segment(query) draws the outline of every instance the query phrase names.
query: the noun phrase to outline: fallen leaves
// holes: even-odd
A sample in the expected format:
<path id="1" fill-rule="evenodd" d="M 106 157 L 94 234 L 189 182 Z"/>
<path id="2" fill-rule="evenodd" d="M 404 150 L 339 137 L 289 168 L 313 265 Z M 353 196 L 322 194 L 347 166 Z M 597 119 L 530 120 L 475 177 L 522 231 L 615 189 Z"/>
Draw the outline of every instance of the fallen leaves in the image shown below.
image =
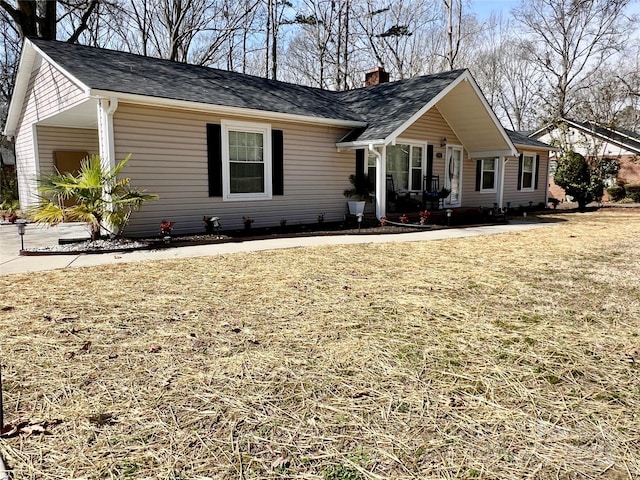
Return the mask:
<path id="1" fill-rule="evenodd" d="M 627 362 L 628 361 L 633 364 L 638 363 L 640 363 L 640 347 L 636 347 L 638 348 L 633 348 L 626 352 L 625 354 L 627 358 Z"/>
<path id="2" fill-rule="evenodd" d="M 28 436 L 42 434 L 50 435 L 53 434 L 49 431 L 49 427 L 62 423 L 62 420 L 44 421 L 35 422 L 26 420 L 19 420 L 15 422 L 5 425 L 0 431 L 0 438 L 11 438 L 19 435 L 20 434 L 24 434 Z"/>

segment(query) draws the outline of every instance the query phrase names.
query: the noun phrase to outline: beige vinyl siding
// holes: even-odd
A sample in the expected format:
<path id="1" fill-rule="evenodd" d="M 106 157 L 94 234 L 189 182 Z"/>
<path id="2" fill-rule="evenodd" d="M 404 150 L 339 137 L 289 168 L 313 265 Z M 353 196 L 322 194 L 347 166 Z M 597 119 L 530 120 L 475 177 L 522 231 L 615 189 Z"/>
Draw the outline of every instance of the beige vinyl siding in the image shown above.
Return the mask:
<path id="1" fill-rule="evenodd" d="M 21 207 L 25 208 L 35 203 L 37 199 L 33 186 L 39 172 L 38 161 L 34 144 L 37 139 L 34 124 L 80 102 L 86 98 L 83 91 L 47 62 L 43 61 L 39 67 L 34 69 L 31 75 L 15 137 L 16 161 Z"/>
<path id="2" fill-rule="evenodd" d="M 209 197 L 206 128 L 207 123 L 220 123 L 221 119 L 251 121 L 247 119 L 177 109 L 143 106 L 121 103 L 114 115 L 115 144 L 117 161 L 132 153 L 132 158 L 124 173 L 132 179 L 132 185 L 158 195 L 160 199 L 144 206 L 140 212 L 134 213 L 128 233 L 133 235 L 156 234 L 160 223 L 164 219 L 175 222 L 175 233 L 201 231 L 204 227 L 202 220 L 203 215 L 220 216 L 223 228 L 242 228 L 242 216 L 254 218 L 254 227 L 277 226 L 283 218 L 290 224 L 315 222 L 319 213 L 324 213 L 326 221 L 341 220 L 346 210 L 346 200 L 342 192 L 349 186 L 348 177 L 355 170 L 355 152 L 338 152 L 334 144 L 346 133 L 345 129 L 332 127 L 255 119 L 259 122 L 271 124 L 272 129 L 284 130 L 284 195 L 268 200 L 242 201 L 223 201 L 221 197 Z"/>
<path id="3" fill-rule="evenodd" d="M 462 207 L 493 207 L 495 202 L 497 204 L 497 192 L 487 192 L 476 191 L 476 179 L 477 159 L 473 159 L 465 158 L 463 169 L 463 192 Z M 499 171 L 497 170 L 495 179 L 496 191 L 499 180 Z"/>
<path id="4" fill-rule="evenodd" d="M 443 138 L 447 138 L 447 144 L 452 145 L 461 145 L 460 141 L 439 111 L 436 106 L 428 111 L 421 117 L 399 135 L 400 139 L 418 140 L 434 146 L 434 154 L 433 175 L 440 175 L 440 187 L 444 186 L 444 176 L 446 147 L 440 147 Z M 463 151 L 463 158 L 466 159 L 466 152 Z M 441 158 L 438 158 L 438 154 L 441 154 Z"/>
<path id="5" fill-rule="evenodd" d="M 37 125 L 38 147 L 38 153 L 40 169 L 40 174 L 51 173 L 54 171 L 54 166 L 53 151 L 85 151 L 91 154 L 99 154 L 99 143 L 97 130 L 93 129 L 87 129 L 45 126 Z"/>
<path id="6" fill-rule="evenodd" d="M 519 146 L 519 150 L 539 156 L 538 188 L 534 190 L 517 190 L 518 178 L 518 167 L 519 159 L 516 157 L 509 157 L 505 170 L 505 186 L 503 202 L 505 206 L 510 201 L 511 207 L 528 206 L 530 200 L 535 205 L 546 202 L 546 188 L 548 181 L 548 152 L 544 151 L 527 150 Z"/>

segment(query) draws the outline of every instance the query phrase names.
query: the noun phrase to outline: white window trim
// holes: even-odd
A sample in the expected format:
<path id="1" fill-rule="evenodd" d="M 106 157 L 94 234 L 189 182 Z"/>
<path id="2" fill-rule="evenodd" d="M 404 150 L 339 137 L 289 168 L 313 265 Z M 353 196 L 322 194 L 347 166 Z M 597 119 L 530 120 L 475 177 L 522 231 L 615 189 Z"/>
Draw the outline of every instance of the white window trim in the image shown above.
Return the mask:
<path id="1" fill-rule="evenodd" d="M 237 201 L 268 200 L 272 199 L 272 159 L 271 128 L 271 124 L 249 122 L 221 120 L 222 161 L 223 195 L 223 201 Z M 230 193 L 230 170 L 229 147 L 229 131 L 236 131 L 252 133 L 259 133 L 263 134 L 263 150 L 264 172 L 264 192 L 260 193 Z"/>
<path id="2" fill-rule="evenodd" d="M 455 208 L 459 208 L 462 204 L 463 186 L 463 172 L 465 160 L 464 151 L 464 146 L 457 144 L 447 144 L 445 148 L 445 163 L 444 182 L 442 183 L 447 189 L 451 187 L 447 169 L 447 164 L 449 156 L 447 152 L 455 150 L 460 150 L 461 154 L 460 160 L 460 173 L 459 171 L 460 183 L 459 190 L 458 201 L 454 203 L 447 203 L 451 197 L 444 198 L 444 206 Z"/>
<path id="3" fill-rule="evenodd" d="M 497 191 L 498 170 L 499 158 L 481 158 L 480 185 L 480 193 L 496 193 Z M 494 170 L 493 168 L 494 176 L 494 185 L 492 188 L 488 189 L 483 188 L 483 179 L 485 170 L 484 165 L 485 160 L 494 160 Z M 491 171 L 490 169 L 486 171 Z"/>
<path id="4" fill-rule="evenodd" d="M 522 152 L 522 169 L 520 181 L 521 191 L 535 191 L 535 182 L 536 160 L 536 154 L 532 152 Z M 524 157 L 532 157 L 531 187 L 525 187 L 523 179 L 524 179 L 525 170 L 524 169 Z"/>
<path id="5" fill-rule="evenodd" d="M 422 149 L 421 166 L 421 176 L 423 179 L 426 174 L 427 162 L 427 143 L 422 141 L 402 138 L 399 138 L 390 146 L 405 145 L 409 146 L 410 153 L 409 160 L 408 183 L 408 187 L 412 186 L 411 185 L 411 177 L 412 167 L 411 163 L 412 157 L 412 147 L 419 147 Z M 422 184 L 419 190 L 415 190 L 409 189 L 406 191 L 413 192 L 422 192 Z M 386 162 L 386 155 L 385 160 Z"/>

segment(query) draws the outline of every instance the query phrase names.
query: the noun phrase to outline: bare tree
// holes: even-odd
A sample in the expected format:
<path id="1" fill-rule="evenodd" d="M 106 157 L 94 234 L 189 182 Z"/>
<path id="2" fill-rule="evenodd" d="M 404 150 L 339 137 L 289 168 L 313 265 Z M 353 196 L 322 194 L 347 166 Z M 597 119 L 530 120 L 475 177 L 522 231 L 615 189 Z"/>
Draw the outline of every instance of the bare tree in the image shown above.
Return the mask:
<path id="1" fill-rule="evenodd" d="M 462 37 L 462 15 L 463 11 L 462 4 L 462 0 L 443 0 L 444 7 L 447 14 L 447 50 L 446 57 L 449 69 L 452 70 L 455 68 L 456 60 L 460 49 Z"/>
<path id="2" fill-rule="evenodd" d="M 0 6 L 11 18 L 19 30 L 21 38 L 28 37 L 36 37 L 54 41 L 57 37 L 57 24 L 73 11 L 82 10 L 79 23 L 70 35 L 67 41 L 76 43 L 80 34 L 88 28 L 89 19 L 100 1 L 95 0 L 72 2 L 59 2 L 63 10 L 59 16 L 57 0 L 17 0 L 14 8 L 6 0 L 0 0 Z"/>
<path id="3" fill-rule="evenodd" d="M 575 107 L 576 92 L 589 87 L 589 80 L 600 67 L 603 61 L 621 48 L 625 39 L 629 20 L 623 13 L 631 0 L 523 0 L 520 6 L 514 10 L 515 19 L 524 29 L 529 39 L 537 46 L 532 52 L 532 64 L 543 74 L 551 89 L 545 99 L 551 120 L 568 115 Z"/>
<path id="4" fill-rule="evenodd" d="M 285 25 L 291 24 L 291 22 L 286 16 L 287 13 L 291 13 L 294 6 L 289 0 L 261 0 L 264 2 L 265 14 L 265 41 L 266 45 L 265 52 L 265 77 L 274 79 L 278 79 L 278 53 L 281 46 L 279 43 L 281 39 L 281 28 Z"/>
<path id="5" fill-rule="evenodd" d="M 353 17 L 357 20 L 357 28 L 360 62 L 367 62 L 363 69 L 370 68 L 376 64 L 387 69 L 395 79 L 409 78 L 430 71 L 426 66 L 436 53 L 430 40 L 437 36 L 432 33 L 441 29 L 442 11 L 435 3 L 416 0 L 399 0 L 390 5 L 382 0 L 368 0 L 354 11 Z"/>
<path id="6" fill-rule="evenodd" d="M 0 111 L 0 132 L 4 129 L 8 107 L 13 91 L 14 84 L 17 71 L 20 51 L 20 44 L 19 39 L 20 33 L 17 28 L 9 19 L 5 11 L 0 11 Z"/>
<path id="7" fill-rule="evenodd" d="M 492 15 L 484 25 L 484 35 L 475 35 L 475 43 L 470 56 L 465 52 L 467 60 L 466 64 L 472 71 L 475 78 L 493 109 L 505 126 L 515 130 L 523 130 L 535 128 L 541 115 L 540 96 L 541 75 L 535 70 L 531 68 L 530 55 L 531 46 L 529 41 L 514 36 L 511 22 L 505 17 Z"/>

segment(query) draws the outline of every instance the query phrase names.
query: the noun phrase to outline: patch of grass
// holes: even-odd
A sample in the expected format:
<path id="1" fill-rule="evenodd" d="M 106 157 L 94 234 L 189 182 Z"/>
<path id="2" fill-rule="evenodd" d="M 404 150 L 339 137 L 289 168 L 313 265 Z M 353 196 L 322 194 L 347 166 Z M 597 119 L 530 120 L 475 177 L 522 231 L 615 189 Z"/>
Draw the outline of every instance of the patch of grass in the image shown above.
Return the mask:
<path id="1" fill-rule="evenodd" d="M 640 285 L 631 279 L 640 278 L 640 215 L 633 212 L 603 212 L 557 215 L 563 222 L 528 232 L 444 241 L 309 248 L 203 258 L 109 266 L 0 277 L 0 324 L 6 422 L 50 422 L 50 435 L 22 435 L 0 441 L 0 451 L 20 479 L 185 478 L 505 478 L 636 477 L 640 472 L 637 446 L 640 370 L 624 353 L 640 346 Z"/>

